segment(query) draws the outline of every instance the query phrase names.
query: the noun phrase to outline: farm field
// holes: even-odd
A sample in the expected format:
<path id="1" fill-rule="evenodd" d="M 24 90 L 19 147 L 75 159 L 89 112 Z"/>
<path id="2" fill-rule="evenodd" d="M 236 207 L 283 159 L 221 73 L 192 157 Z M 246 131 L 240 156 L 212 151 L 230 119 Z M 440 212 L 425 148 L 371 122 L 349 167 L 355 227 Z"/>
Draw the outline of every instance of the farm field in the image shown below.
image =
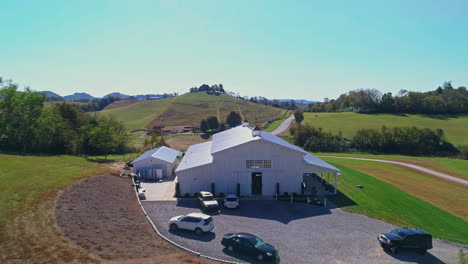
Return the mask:
<path id="1" fill-rule="evenodd" d="M 440 179 L 440 178 L 418 172 L 402 166 L 372 161 L 355 160 L 334 158 L 323 158 L 328 162 L 333 162 L 347 167 L 381 180 L 394 186 L 453 215 L 462 219 L 468 222 L 468 187 L 460 184 Z"/>
<path id="2" fill-rule="evenodd" d="M 338 185 L 339 194 L 336 196 L 329 196 L 329 199 L 333 201 L 336 205 L 344 210 L 365 215 L 385 221 L 401 227 L 417 227 L 429 232 L 435 237 L 465 244 L 468 244 L 468 222 L 461 219 L 390 184 L 368 175 L 335 162 L 337 159 L 333 160 L 329 158 L 325 160 L 343 171 L 339 178 Z M 357 188 L 356 185 L 364 185 L 363 189 Z"/>
<path id="3" fill-rule="evenodd" d="M 47 157 L 8 155 L 0 154 L 0 260 L 15 259 L 22 263 L 29 260 L 34 256 L 34 263 L 57 263 L 65 259 L 77 261 L 77 263 L 94 263 L 98 261 L 82 249 L 74 246 L 61 236 L 54 224 L 53 211 L 55 204 L 55 199 L 59 190 L 65 186 L 77 180 L 93 176 L 104 172 L 104 168 L 96 163 L 88 161 L 83 158 L 68 156 L 51 156 Z"/>
<path id="4" fill-rule="evenodd" d="M 303 123 L 309 123 L 316 127 L 322 128 L 326 131 L 330 131 L 334 133 L 342 132 L 344 137 L 351 138 L 359 129 L 368 128 L 380 129 L 384 125 L 388 127 L 399 126 L 414 126 L 422 128 L 429 128 L 433 129 L 440 128 L 445 131 L 447 139 L 452 143 L 456 145 L 461 145 L 468 144 L 468 115 L 435 115 L 437 116 L 411 114 L 403 115 L 381 114 L 362 114 L 347 112 L 342 113 L 304 113 L 305 118 Z"/>
<path id="5" fill-rule="evenodd" d="M 156 125 L 160 125 L 162 114 L 166 126 L 188 126 L 193 125 L 198 126 L 201 119 L 207 118 L 209 116 L 216 116 L 220 121 L 224 120 L 227 115 L 230 111 L 235 111 L 240 113 L 243 118 L 247 118 L 252 124 L 256 122 L 260 124 L 268 120 L 272 120 L 277 118 L 281 118 L 285 110 L 241 100 L 225 94 L 219 96 L 209 95 L 203 92 L 196 93 L 188 93 L 176 97 L 152 101 L 144 101 L 120 107 L 114 108 L 111 103 L 110 108 L 113 109 L 100 111 L 98 115 L 111 115 L 124 122 L 128 129 L 132 129 L 151 128 Z"/>
<path id="6" fill-rule="evenodd" d="M 313 153 L 314 155 L 354 157 L 359 158 L 365 158 L 398 161 L 421 166 L 426 168 L 450 175 L 456 177 L 463 179 L 468 180 L 468 172 L 466 168 L 468 168 L 468 160 L 457 159 L 453 158 L 435 157 L 418 157 L 414 156 L 392 155 L 377 155 L 365 153 Z"/>

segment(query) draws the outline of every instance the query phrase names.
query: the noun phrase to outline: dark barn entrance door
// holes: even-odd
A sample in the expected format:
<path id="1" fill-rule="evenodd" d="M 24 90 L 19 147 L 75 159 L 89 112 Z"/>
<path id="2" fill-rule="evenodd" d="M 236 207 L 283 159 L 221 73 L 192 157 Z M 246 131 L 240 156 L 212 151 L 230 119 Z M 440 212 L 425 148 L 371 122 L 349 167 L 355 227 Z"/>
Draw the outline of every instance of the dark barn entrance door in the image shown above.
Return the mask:
<path id="1" fill-rule="evenodd" d="M 262 193 L 262 173 L 260 172 L 255 172 L 253 173 L 252 174 L 252 195 L 261 195 Z"/>

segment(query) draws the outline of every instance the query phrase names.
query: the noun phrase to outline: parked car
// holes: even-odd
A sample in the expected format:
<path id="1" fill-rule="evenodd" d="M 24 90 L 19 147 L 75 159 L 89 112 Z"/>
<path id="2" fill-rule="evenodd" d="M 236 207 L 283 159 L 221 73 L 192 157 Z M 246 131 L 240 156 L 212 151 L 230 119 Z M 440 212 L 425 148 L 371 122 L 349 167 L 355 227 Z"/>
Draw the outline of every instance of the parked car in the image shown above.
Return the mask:
<path id="1" fill-rule="evenodd" d="M 258 260 L 271 259 L 275 259 L 279 258 L 278 253 L 275 247 L 271 245 L 266 243 L 261 239 L 252 234 L 244 233 L 229 233 L 225 234 L 221 242 L 222 245 L 229 251 L 236 251 L 248 255 L 254 256 Z"/>
<path id="2" fill-rule="evenodd" d="M 197 193 L 197 197 L 201 205 L 203 211 L 214 210 L 218 210 L 219 206 L 218 203 L 214 197 L 210 192 L 202 191 L 201 191 Z"/>
<path id="3" fill-rule="evenodd" d="M 380 244 L 384 250 L 390 250 L 394 254 L 396 254 L 399 248 L 412 248 L 418 250 L 420 253 L 425 254 L 427 250 L 432 249 L 432 238 L 431 234 L 416 228 L 397 228 L 388 233 L 380 233 L 378 236 L 378 240 Z"/>
<path id="4" fill-rule="evenodd" d="M 239 200 L 236 194 L 227 194 L 224 198 L 224 207 L 227 208 L 239 208 Z"/>
<path id="5" fill-rule="evenodd" d="M 179 229 L 192 230 L 198 235 L 202 235 L 204 232 L 208 232 L 212 230 L 214 226 L 213 218 L 208 215 L 200 213 L 191 213 L 186 215 L 182 215 L 171 218 L 168 224 L 170 230 L 175 231 Z"/>

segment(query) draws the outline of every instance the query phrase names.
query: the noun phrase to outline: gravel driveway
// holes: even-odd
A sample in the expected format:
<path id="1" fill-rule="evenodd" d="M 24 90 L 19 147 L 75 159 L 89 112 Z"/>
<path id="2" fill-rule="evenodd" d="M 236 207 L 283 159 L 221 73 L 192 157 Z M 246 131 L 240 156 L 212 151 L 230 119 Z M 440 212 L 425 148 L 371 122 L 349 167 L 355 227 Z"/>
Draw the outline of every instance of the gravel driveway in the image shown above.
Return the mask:
<path id="1" fill-rule="evenodd" d="M 328 209 L 304 204 L 296 203 L 291 207 L 288 202 L 260 200 L 241 201 L 241 208 L 236 210 L 223 209 L 220 214 L 213 214 L 215 225 L 214 231 L 199 237 L 188 231 L 169 232 L 167 222 L 171 217 L 192 212 L 200 212 L 196 199 L 188 199 L 177 201 L 163 201 L 143 202 L 143 206 L 160 231 L 170 239 L 184 246 L 203 254 L 227 260 L 242 262 L 257 262 L 253 259 L 228 252 L 220 244 L 223 234 L 231 232 L 246 232 L 255 234 L 276 247 L 280 253 L 281 263 L 397 263 L 401 262 L 420 263 L 456 263 L 459 248 L 446 241 L 434 239 L 433 244 L 434 248 L 425 255 L 421 255 L 412 251 L 402 250 L 396 255 L 389 255 L 383 251 L 377 241 L 377 233 L 390 230 L 395 227 L 384 222 L 361 215 L 348 213 L 338 209 Z"/>

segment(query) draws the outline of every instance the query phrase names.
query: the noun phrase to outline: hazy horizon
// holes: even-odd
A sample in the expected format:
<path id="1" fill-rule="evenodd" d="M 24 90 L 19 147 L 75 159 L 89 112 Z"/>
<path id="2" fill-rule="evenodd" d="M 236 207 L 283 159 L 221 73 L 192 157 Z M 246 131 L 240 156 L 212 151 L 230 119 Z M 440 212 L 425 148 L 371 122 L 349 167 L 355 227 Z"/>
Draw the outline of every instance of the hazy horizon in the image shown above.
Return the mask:
<path id="1" fill-rule="evenodd" d="M 226 90 L 236 92 L 243 96 L 264 96 L 271 99 L 303 99 L 321 101 L 326 97 L 335 98 L 351 89 L 372 88 L 396 94 L 401 89 L 424 92 L 435 89 L 445 81 L 452 81 L 454 87 L 468 86 L 468 24 L 465 15 L 468 10 L 468 2 L 455 0 L 446 2 L 408 1 L 377 2 L 368 0 L 348 2 L 328 1 L 283 2 L 279 1 L 240 1 L 232 2 L 210 1 L 39 1 L 8 1 L 2 4 L 2 19 L 9 22 L 0 24 L 0 34 L 4 37 L 0 44 L 0 76 L 38 91 L 48 90 L 64 96 L 82 91 L 98 97 L 114 92 L 132 95 L 188 92 L 189 88 L 203 84 L 223 84 Z"/>

